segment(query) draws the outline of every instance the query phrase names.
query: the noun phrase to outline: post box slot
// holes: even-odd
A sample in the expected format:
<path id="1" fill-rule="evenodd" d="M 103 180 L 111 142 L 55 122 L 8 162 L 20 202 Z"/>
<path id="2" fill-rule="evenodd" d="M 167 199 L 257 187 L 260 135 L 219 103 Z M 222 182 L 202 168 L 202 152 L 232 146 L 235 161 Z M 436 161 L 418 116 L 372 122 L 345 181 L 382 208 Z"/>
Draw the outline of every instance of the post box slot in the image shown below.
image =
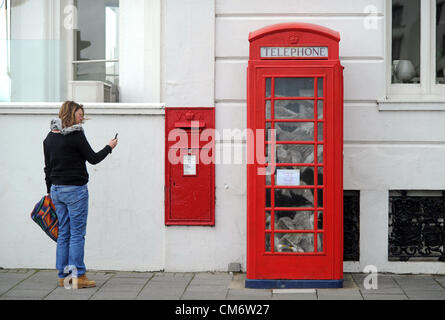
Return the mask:
<path id="1" fill-rule="evenodd" d="M 190 122 L 175 122 L 175 127 L 178 128 L 188 128 L 186 129 L 195 128 L 202 128 L 206 127 L 206 123 L 202 121 L 195 121 L 197 122 L 192 121 Z"/>

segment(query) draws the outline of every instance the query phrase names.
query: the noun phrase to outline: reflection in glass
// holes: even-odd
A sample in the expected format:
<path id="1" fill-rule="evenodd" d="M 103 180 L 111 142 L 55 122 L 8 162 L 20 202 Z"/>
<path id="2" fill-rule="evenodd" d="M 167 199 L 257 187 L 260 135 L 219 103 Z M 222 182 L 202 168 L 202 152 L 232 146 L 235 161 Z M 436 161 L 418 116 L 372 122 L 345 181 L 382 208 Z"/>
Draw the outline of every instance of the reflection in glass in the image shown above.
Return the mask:
<path id="1" fill-rule="evenodd" d="M 308 252 L 314 252 L 314 235 L 305 233 L 275 233 L 275 252 L 297 252 L 301 253 Z"/>
<path id="2" fill-rule="evenodd" d="M 323 120 L 324 114 L 323 116 L 324 110 L 324 102 L 323 100 L 319 100 L 317 106 L 318 118 L 319 120 Z"/>
<path id="3" fill-rule="evenodd" d="M 436 24 L 436 83 L 441 84 L 445 84 L 445 2 L 441 1 L 437 1 L 436 6 L 437 17 Z"/>
<path id="4" fill-rule="evenodd" d="M 275 97 L 314 97 L 314 78 L 275 78 Z"/>
<path id="5" fill-rule="evenodd" d="M 314 119 L 314 101 L 310 100 L 275 100 L 275 119 Z"/>
<path id="6" fill-rule="evenodd" d="M 2 0 L 2 5 L 0 5 L 0 102 L 11 102 L 11 61 L 10 57 L 11 53 L 11 15 L 10 0 Z M 34 55 L 34 52 L 31 53 Z"/>
<path id="7" fill-rule="evenodd" d="M 270 230 L 271 228 L 271 215 L 270 211 L 266 211 L 265 224 L 265 228 L 266 230 Z"/>
<path id="8" fill-rule="evenodd" d="M 324 180 L 323 171 L 323 167 L 318 167 L 318 173 L 317 182 L 319 186 L 320 186 L 324 185 L 324 181 L 323 178 Z"/>
<path id="9" fill-rule="evenodd" d="M 319 230 L 323 230 L 324 226 L 323 228 L 323 211 L 319 211 L 318 214 L 317 218 L 318 222 L 317 227 Z"/>
<path id="10" fill-rule="evenodd" d="M 314 213 L 311 211 L 276 211 L 275 214 L 275 230 L 314 230 Z"/>
<path id="11" fill-rule="evenodd" d="M 318 145 L 318 151 L 317 149 L 318 157 L 318 162 L 319 164 L 323 164 L 324 163 L 323 150 L 323 145 Z"/>
<path id="12" fill-rule="evenodd" d="M 323 189 L 318 189 L 317 195 L 317 199 L 318 207 L 323 208 Z"/>
<path id="13" fill-rule="evenodd" d="M 324 95 L 324 79 L 322 78 L 318 78 L 318 97 L 323 97 Z"/>
<path id="14" fill-rule="evenodd" d="M 266 106 L 265 110 L 266 110 L 265 118 L 267 119 L 271 119 L 271 101 L 269 100 L 266 101 Z"/>
<path id="15" fill-rule="evenodd" d="M 270 189 L 266 189 L 266 194 L 265 207 L 270 208 L 271 206 L 271 191 Z"/>
<path id="16" fill-rule="evenodd" d="M 279 207 L 288 208 L 292 207 L 297 208 L 314 208 L 314 197 L 313 190 L 309 189 L 275 189 L 275 207 Z"/>
<path id="17" fill-rule="evenodd" d="M 268 233 L 266 233 L 265 236 L 265 251 L 267 252 L 271 252 L 271 235 Z"/>
<path id="18" fill-rule="evenodd" d="M 290 122 L 284 122 L 280 123 L 276 122 L 275 126 L 277 137 L 277 141 L 314 141 L 314 122 L 300 122 L 296 123 Z"/>
<path id="19" fill-rule="evenodd" d="M 421 10 L 420 5 L 420 0 L 393 0 L 392 5 L 392 83 L 420 83 L 420 14 Z"/>
<path id="20" fill-rule="evenodd" d="M 271 97 L 271 78 L 266 78 L 266 96 L 267 98 Z"/>
<path id="21" fill-rule="evenodd" d="M 265 129 L 265 141 L 270 141 L 271 133 L 272 135 L 271 128 L 271 124 L 270 122 L 266 122 Z"/>
<path id="22" fill-rule="evenodd" d="M 317 243 L 317 248 L 318 246 L 317 251 L 319 252 L 323 252 L 323 234 L 321 233 L 318 234 Z"/>
<path id="23" fill-rule="evenodd" d="M 293 163 L 310 164 L 314 163 L 314 145 L 306 145 L 292 144 L 284 145 L 276 144 L 276 159 L 277 163 Z"/>
<path id="24" fill-rule="evenodd" d="M 119 66 L 118 62 L 119 56 L 119 0 L 110 0 L 103 3 L 86 0 L 76 0 L 77 7 L 78 27 L 75 31 L 74 36 L 77 43 L 75 47 L 74 60 L 78 61 L 75 75 L 77 80 L 98 80 L 103 81 L 119 86 Z M 109 62 L 94 62 L 98 60 L 105 60 Z"/>
<path id="25" fill-rule="evenodd" d="M 318 123 L 318 141 L 323 141 L 323 136 L 324 138 L 323 133 L 323 123 Z"/>
<path id="26" fill-rule="evenodd" d="M 272 174 L 270 169 L 266 168 L 265 177 L 266 186 L 271 186 L 271 174 Z"/>

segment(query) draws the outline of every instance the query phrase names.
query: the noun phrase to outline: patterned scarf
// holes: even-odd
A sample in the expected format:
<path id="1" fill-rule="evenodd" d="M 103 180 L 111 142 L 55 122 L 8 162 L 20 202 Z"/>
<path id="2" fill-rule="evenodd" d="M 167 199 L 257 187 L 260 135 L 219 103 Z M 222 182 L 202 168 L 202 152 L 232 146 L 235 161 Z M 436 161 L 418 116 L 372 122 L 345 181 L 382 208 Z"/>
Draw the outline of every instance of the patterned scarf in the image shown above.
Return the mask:
<path id="1" fill-rule="evenodd" d="M 62 124 L 61 119 L 57 118 L 52 120 L 51 119 L 50 130 L 52 131 L 56 131 L 54 130 L 60 131 L 62 135 L 67 135 L 76 131 L 83 131 L 83 129 L 81 125 L 80 124 L 74 125 L 70 127 L 62 128 Z"/>

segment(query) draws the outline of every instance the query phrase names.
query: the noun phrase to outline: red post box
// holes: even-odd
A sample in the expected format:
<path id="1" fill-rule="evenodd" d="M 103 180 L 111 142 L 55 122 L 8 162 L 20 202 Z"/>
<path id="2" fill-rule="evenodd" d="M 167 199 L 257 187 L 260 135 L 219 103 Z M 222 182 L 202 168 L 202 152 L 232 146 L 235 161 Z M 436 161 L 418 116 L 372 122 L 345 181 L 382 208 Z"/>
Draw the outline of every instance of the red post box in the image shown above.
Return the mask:
<path id="1" fill-rule="evenodd" d="M 215 179 L 214 156 L 214 139 L 215 117 L 214 108 L 176 108 L 168 107 L 165 113 L 165 201 L 165 225 L 204 225 L 213 226 L 215 222 Z"/>
<path id="2" fill-rule="evenodd" d="M 248 135 L 247 145 L 249 154 L 255 155 L 247 167 L 247 271 L 246 288 L 328 288 L 342 287 L 343 278 L 343 69 L 339 60 L 339 33 L 317 25 L 298 23 L 286 23 L 266 27 L 250 34 L 250 57 L 248 66 L 247 129 L 256 134 Z"/>

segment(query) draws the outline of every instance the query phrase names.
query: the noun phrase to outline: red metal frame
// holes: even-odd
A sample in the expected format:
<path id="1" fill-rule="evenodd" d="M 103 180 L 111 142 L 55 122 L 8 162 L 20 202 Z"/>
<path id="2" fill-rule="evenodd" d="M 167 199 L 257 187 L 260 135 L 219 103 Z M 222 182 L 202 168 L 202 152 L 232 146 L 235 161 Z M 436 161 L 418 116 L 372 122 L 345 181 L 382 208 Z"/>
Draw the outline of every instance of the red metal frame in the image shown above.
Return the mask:
<path id="1" fill-rule="evenodd" d="M 215 226 L 215 143 L 214 139 L 215 119 L 215 108 L 187 108 L 167 107 L 165 113 L 165 225 L 211 226 Z M 170 163 L 168 156 L 171 149 L 177 149 L 181 156 L 188 154 L 196 156 L 197 164 L 195 175 L 184 175 L 182 169 L 182 163 Z M 187 133 L 187 146 L 177 148 L 178 141 L 168 141 L 170 131 L 175 129 L 184 129 Z M 210 163 L 203 163 L 200 158 L 201 152 L 206 151 L 209 155 Z M 212 130 L 206 141 L 200 141 L 201 133 L 208 129 Z M 192 145 L 192 139 L 197 139 L 199 145 L 199 149 L 191 149 Z"/>
<path id="2" fill-rule="evenodd" d="M 274 128 L 275 123 L 293 123 L 310 122 L 314 123 L 314 141 L 279 141 L 265 142 L 266 145 L 293 144 L 314 145 L 314 163 L 309 164 L 295 163 L 277 163 L 275 167 L 314 167 L 314 186 L 277 186 L 277 189 L 314 190 L 323 190 L 323 205 L 318 207 L 318 191 L 314 193 L 314 207 L 306 208 L 274 208 L 275 175 L 271 175 L 271 186 L 265 186 L 265 177 L 257 174 L 257 169 L 267 166 L 256 162 L 247 166 L 247 279 L 275 279 L 332 280 L 343 278 L 343 116 L 343 68 L 340 64 L 338 52 L 339 34 L 323 27 L 306 24 L 290 23 L 270 26 L 250 34 L 250 57 L 248 69 L 247 126 L 250 130 L 265 129 L 266 121 Z M 323 46 L 329 49 L 328 59 L 260 58 L 260 48 L 265 46 L 275 47 L 309 46 Z M 283 98 L 275 97 L 273 79 L 279 77 L 291 77 L 314 78 L 314 97 Z M 314 235 L 314 252 L 300 253 L 274 252 L 274 233 L 297 233 Z M 275 100 L 314 100 L 314 119 L 274 119 L 274 104 Z M 274 217 L 276 211 L 308 211 L 314 213 L 314 230 L 290 230 L 276 231 Z M 247 136 L 248 151 L 256 155 L 257 142 L 255 137 Z M 265 100 L 271 100 L 271 119 L 265 119 Z M 265 96 L 266 78 L 271 78 L 271 98 Z M 318 233 L 323 235 L 323 252 L 317 252 Z M 318 80 L 323 78 L 323 97 L 318 97 Z M 323 119 L 318 119 L 318 101 L 323 101 Z M 265 238 L 268 233 L 271 240 L 271 251 L 266 253 Z M 323 229 L 318 229 L 317 214 L 323 212 Z M 270 212 L 271 218 L 270 229 L 266 229 L 265 222 L 266 212 Z M 318 162 L 318 145 L 323 146 L 323 162 Z M 322 124 L 324 138 L 318 142 L 318 124 Z M 324 181 L 320 184 L 317 179 L 318 168 L 322 168 Z M 270 207 L 266 207 L 266 190 L 270 190 Z M 273 163 L 275 152 L 271 152 L 271 158 Z"/>

